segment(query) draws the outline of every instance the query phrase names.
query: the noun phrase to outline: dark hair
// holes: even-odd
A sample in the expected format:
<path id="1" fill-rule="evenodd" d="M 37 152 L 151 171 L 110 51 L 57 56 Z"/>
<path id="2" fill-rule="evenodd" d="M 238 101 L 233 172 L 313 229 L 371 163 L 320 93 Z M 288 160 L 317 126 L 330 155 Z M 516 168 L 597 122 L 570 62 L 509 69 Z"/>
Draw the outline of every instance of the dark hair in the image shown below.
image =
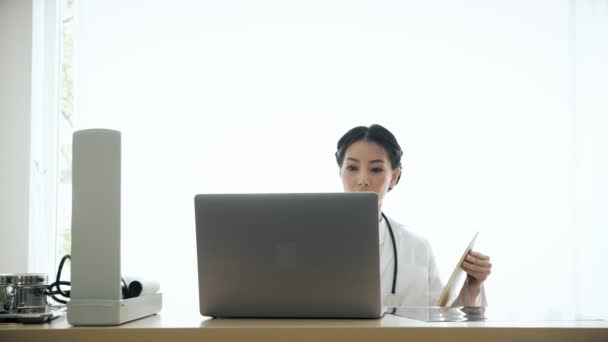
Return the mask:
<path id="1" fill-rule="evenodd" d="M 402 167 L 401 160 L 403 152 L 394 135 L 388 130 L 382 126 L 377 124 L 374 124 L 368 127 L 360 126 L 353 128 L 341 137 L 337 145 L 337 151 L 335 155 L 338 166 L 342 167 L 345 157 L 345 153 L 349 146 L 358 141 L 363 140 L 373 142 L 378 144 L 384 148 L 389 156 L 392 169 L 400 168 Z M 402 174 L 400 174 L 395 184 L 397 184 Z"/>

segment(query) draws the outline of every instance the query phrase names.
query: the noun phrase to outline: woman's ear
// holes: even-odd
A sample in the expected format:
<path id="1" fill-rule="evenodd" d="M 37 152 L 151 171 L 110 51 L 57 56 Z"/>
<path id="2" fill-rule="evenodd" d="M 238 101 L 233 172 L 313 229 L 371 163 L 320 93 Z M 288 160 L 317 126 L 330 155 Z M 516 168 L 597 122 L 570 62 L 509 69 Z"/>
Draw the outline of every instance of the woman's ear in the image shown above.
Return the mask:
<path id="1" fill-rule="evenodd" d="M 401 174 L 401 168 L 399 167 L 397 168 L 392 170 L 391 180 L 390 183 L 390 187 L 391 189 L 395 187 L 396 186 Z"/>

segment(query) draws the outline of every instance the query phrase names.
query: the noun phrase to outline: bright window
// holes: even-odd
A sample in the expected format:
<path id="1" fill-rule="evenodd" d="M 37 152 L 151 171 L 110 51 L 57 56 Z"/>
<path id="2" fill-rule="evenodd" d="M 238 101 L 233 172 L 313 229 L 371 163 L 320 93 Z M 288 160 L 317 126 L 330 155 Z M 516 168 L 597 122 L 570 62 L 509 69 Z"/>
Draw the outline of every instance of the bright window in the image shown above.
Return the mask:
<path id="1" fill-rule="evenodd" d="M 123 272 L 160 279 L 168 309 L 193 308 L 198 304 L 193 198 L 196 193 L 342 191 L 333 154 L 338 137 L 354 126 L 380 123 L 394 132 L 405 150 L 404 175 L 398 187 L 387 196 L 384 211 L 431 241 L 445 280 L 474 231 L 480 231 L 478 250 L 492 256 L 496 269 L 486 284 L 490 306 L 508 306 L 512 303 L 601 314 L 607 293 L 591 284 L 605 284 L 608 275 L 594 260 L 606 260 L 607 254 L 589 236 L 606 241 L 600 227 L 608 222 L 595 208 L 606 207 L 608 191 L 592 192 L 594 184 L 606 188 L 606 165 L 606 138 L 595 129 L 606 128 L 606 101 L 595 89 L 607 90 L 606 51 L 606 6 L 590 1 L 429 2 L 375 1 L 182 1 L 162 2 L 112 0 L 67 2 L 64 20 L 64 72 L 58 200 L 58 255 L 65 253 L 69 229 L 70 159 L 69 134 L 75 129 L 98 127 L 117 129 L 123 133 Z M 594 174 L 590 184 L 580 182 L 586 171 Z M 580 278 L 582 270 L 596 271 L 593 276 Z M 587 15 L 598 19 L 587 26 Z M 73 76 L 73 98 L 68 91 Z"/>

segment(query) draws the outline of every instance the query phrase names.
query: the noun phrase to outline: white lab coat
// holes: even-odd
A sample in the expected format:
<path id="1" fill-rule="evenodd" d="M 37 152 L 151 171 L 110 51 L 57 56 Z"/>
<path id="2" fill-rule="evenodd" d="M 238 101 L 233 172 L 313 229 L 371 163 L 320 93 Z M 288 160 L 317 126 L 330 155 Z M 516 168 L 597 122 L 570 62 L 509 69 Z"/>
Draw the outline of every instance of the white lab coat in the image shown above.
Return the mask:
<path id="1" fill-rule="evenodd" d="M 387 303 L 387 299 L 391 292 L 394 269 L 394 258 L 393 247 L 387 225 L 384 219 L 379 222 L 380 261 L 381 283 L 381 293 L 382 305 L 391 306 L 436 306 L 443 289 L 443 285 L 439 276 L 434 254 L 428 241 L 408 231 L 405 226 L 388 217 L 395 236 L 398 260 L 398 273 L 396 287 L 396 297 L 397 303 Z M 487 306 L 483 287 L 475 303 L 476 306 Z M 462 306 L 464 296 L 469 293 L 465 291 L 467 285 L 465 284 L 463 291 L 453 306 Z"/>

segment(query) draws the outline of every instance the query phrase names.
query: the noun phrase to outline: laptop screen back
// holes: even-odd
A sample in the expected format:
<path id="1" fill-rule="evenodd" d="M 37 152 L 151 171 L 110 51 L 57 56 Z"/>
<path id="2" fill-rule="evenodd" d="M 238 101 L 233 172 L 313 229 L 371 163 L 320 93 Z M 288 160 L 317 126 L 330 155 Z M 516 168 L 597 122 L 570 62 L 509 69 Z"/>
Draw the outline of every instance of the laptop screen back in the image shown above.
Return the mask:
<path id="1" fill-rule="evenodd" d="M 196 195 L 195 203 L 200 313 L 205 316 L 222 317 L 316 317 L 339 318 L 375 318 L 381 316 L 377 194 L 369 192 L 363 193 L 282 194 L 212 194 Z"/>

